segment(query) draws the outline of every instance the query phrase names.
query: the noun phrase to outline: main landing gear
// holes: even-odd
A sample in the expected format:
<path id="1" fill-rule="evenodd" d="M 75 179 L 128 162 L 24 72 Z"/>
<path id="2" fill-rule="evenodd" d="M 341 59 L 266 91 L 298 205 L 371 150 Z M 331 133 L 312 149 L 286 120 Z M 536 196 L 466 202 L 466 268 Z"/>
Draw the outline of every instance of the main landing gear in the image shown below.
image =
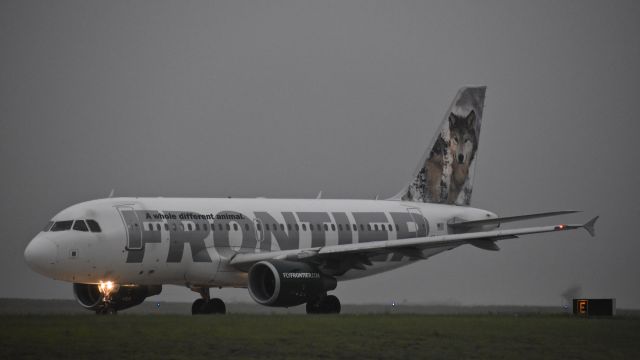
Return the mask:
<path id="1" fill-rule="evenodd" d="M 201 298 L 195 300 L 192 305 L 192 315 L 207 314 L 226 314 L 226 306 L 224 302 L 219 298 L 215 298 L 211 299 L 208 288 L 195 288 L 191 290 L 198 292 L 201 296 Z"/>
<path id="2" fill-rule="evenodd" d="M 339 300 L 336 296 L 332 295 L 325 295 L 311 301 L 307 302 L 306 306 L 306 310 L 307 314 L 339 314 L 341 310 L 341 305 Z"/>

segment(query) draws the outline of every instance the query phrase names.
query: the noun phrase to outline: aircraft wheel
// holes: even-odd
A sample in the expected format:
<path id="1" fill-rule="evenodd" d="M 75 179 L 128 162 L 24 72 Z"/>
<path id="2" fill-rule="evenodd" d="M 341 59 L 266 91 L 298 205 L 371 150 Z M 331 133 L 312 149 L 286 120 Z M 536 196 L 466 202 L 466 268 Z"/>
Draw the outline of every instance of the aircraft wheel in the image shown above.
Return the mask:
<path id="1" fill-rule="evenodd" d="M 220 299 L 218 298 L 214 298 L 210 300 L 207 304 L 211 311 L 210 313 L 217 314 L 226 314 L 226 306 L 224 302 Z"/>
<path id="2" fill-rule="evenodd" d="M 341 310 L 341 305 L 339 300 L 336 296 L 332 295 L 327 295 L 329 296 L 324 297 L 321 303 L 322 310 L 324 310 L 323 313 L 330 314 L 339 314 Z"/>
<path id="3" fill-rule="evenodd" d="M 99 315 L 115 315 L 117 314 L 117 310 L 115 308 L 111 307 L 105 307 L 98 310 L 96 310 L 96 314 Z"/>
<path id="4" fill-rule="evenodd" d="M 191 310 L 192 310 L 192 315 L 203 314 L 204 314 L 205 306 L 206 304 L 204 299 L 200 298 L 198 299 L 197 299 L 193 302 Z"/>
<path id="5" fill-rule="evenodd" d="M 318 300 L 311 300 L 313 301 L 308 301 L 306 304 L 306 313 L 309 314 L 316 314 L 320 313 L 320 309 L 319 305 L 320 301 Z"/>
<path id="6" fill-rule="evenodd" d="M 341 305 L 338 298 L 333 295 L 328 295 L 318 299 L 307 302 L 306 307 L 307 314 L 339 314 L 341 310 Z"/>
<path id="7" fill-rule="evenodd" d="M 117 311 L 116 309 L 112 307 L 108 307 L 106 310 L 106 314 L 111 315 L 117 315 Z"/>

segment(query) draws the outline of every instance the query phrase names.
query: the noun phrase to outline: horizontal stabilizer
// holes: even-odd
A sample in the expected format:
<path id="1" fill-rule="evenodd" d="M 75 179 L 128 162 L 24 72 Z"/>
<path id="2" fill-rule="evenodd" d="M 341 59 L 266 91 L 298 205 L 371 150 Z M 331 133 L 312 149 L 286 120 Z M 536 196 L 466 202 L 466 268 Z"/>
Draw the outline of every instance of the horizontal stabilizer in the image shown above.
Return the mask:
<path id="1" fill-rule="evenodd" d="M 486 225 L 498 225 L 502 223 L 510 222 L 527 220 L 531 219 L 555 216 L 581 212 L 574 210 L 566 210 L 564 211 L 559 211 L 539 213 L 522 215 L 478 220 L 450 223 L 449 226 L 455 229 L 467 229 L 481 226 Z"/>
<path id="2" fill-rule="evenodd" d="M 600 216 L 597 216 L 595 217 L 584 224 L 583 227 L 593 238 L 595 235 L 595 224 L 599 217 Z"/>

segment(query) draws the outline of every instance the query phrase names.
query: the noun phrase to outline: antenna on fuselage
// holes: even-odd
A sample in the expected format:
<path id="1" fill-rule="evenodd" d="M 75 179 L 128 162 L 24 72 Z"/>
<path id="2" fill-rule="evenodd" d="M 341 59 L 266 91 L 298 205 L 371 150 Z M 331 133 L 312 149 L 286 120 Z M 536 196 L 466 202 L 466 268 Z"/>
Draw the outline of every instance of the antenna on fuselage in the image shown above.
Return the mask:
<path id="1" fill-rule="evenodd" d="M 112 198 L 115 192 L 115 189 L 111 189 L 110 194 L 109 192 L 108 198 Z"/>
<path id="2" fill-rule="evenodd" d="M 317 195 L 316 199 L 321 199 L 322 197 L 322 191 L 319 191 L 318 195 Z"/>

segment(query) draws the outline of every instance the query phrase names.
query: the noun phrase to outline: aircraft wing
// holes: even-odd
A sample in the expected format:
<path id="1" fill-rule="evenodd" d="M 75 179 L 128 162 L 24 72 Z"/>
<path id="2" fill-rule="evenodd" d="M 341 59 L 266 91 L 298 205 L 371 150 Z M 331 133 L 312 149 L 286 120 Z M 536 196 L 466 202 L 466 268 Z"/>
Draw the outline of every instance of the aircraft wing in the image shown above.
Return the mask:
<path id="1" fill-rule="evenodd" d="M 598 215 L 584 224 L 568 224 L 476 232 L 394 240 L 378 241 L 352 244 L 334 245 L 302 249 L 255 253 L 238 253 L 231 258 L 229 264 L 245 271 L 256 262 L 272 259 L 311 262 L 325 265 L 332 265 L 338 274 L 352 268 L 362 269 L 364 265 L 371 265 L 369 258 L 372 256 L 394 252 L 416 259 L 424 258 L 422 250 L 435 248 L 440 249 L 450 249 L 465 244 L 470 244 L 488 250 L 498 250 L 495 241 L 516 238 L 522 235 L 570 230 L 584 228 L 591 236 L 595 235 L 595 223 L 598 218 Z"/>
<path id="2" fill-rule="evenodd" d="M 562 211 L 557 211 L 522 215 L 514 216 L 502 217 L 478 220 L 469 221 L 453 222 L 448 224 L 448 226 L 456 230 L 466 230 L 471 229 L 485 225 L 499 225 L 503 223 L 518 221 L 527 220 L 538 218 L 556 216 L 566 214 L 576 213 L 581 212 L 574 210 L 566 210 Z"/>

